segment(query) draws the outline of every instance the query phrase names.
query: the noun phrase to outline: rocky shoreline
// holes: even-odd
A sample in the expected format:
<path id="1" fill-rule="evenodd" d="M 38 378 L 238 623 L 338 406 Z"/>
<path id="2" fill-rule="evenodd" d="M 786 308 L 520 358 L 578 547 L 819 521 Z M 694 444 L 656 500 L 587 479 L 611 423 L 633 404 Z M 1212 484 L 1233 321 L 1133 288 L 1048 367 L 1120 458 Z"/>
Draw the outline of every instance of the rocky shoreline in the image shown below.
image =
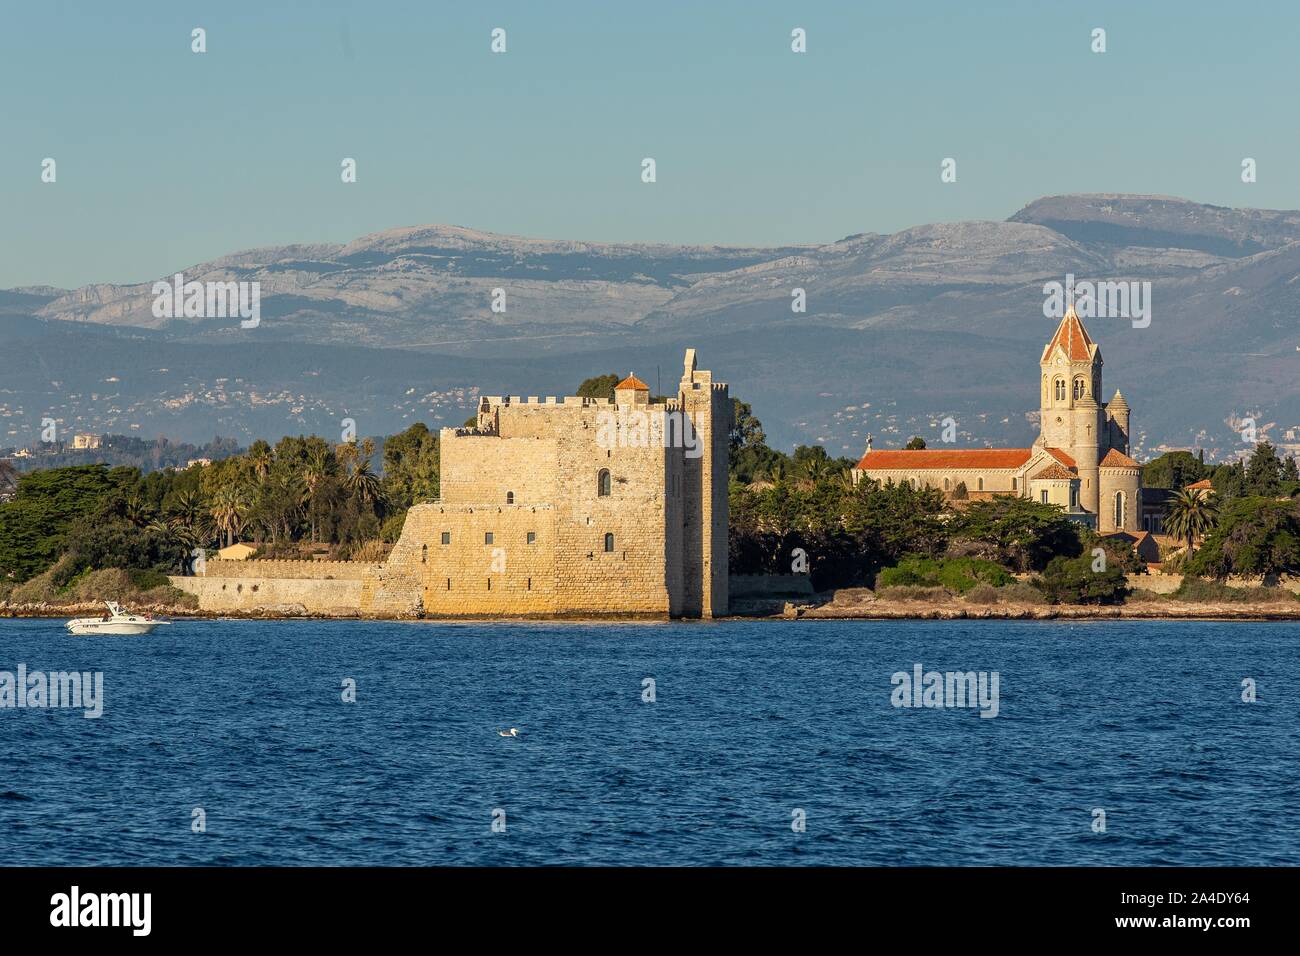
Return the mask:
<path id="1" fill-rule="evenodd" d="M 864 600 L 850 592 L 838 592 L 823 603 L 797 603 L 785 601 L 751 601 L 733 609 L 730 619 L 773 620 L 1150 620 L 1300 621 L 1300 603 L 1197 603 L 1169 600 L 1133 602 L 1121 605 L 1060 605 L 1005 603 L 978 606 L 955 599 L 942 603 L 911 601 Z M 132 611 L 165 618 L 192 619 L 290 620 L 299 619 L 334 620 L 362 619 L 362 614 L 312 613 L 300 605 L 269 606 L 243 611 L 206 611 L 188 607 L 153 604 L 130 605 Z M 50 604 L 45 602 L 24 604 L 0 603 L 0 618 L 66 618 L 102 615 L 103 603 Z M 606 618 L 546 618 L 541 620 L 568 620 L 617 622 Z M 464 621 L 470 619 L 422 617 L 405 619 Z"/>

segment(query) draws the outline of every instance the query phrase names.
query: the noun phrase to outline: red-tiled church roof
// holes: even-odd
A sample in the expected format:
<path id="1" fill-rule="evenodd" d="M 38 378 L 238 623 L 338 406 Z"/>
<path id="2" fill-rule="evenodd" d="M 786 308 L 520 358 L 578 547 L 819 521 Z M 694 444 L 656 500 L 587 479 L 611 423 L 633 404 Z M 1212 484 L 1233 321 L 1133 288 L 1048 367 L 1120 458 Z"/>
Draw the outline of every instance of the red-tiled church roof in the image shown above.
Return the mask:
<path id="1" fill-rule="evenodd" d="M 1047 447 L 1045 450 L 1052 456 L 1068 468 L 1073 469 L 1077 469 L 1077 464 L 1074 458 L 1061 449 L 1053 447 Z"/>
<path id="2" fill-rule="evenodd" d="M 1045 359 L 1059 344 L 1070 361 L 1089 361 L 1092 356 L 1091 348 L 1094 344 L 1075 312 L 1072 305 L 1067 311 L 1044 352 Z"/>
<path id="3" fill-rule="evenodd" d="M 1014 469 L 1023 466 L 1033 456 L 1033 449 L 987 449 L 873 450 L 865 454 L 857 465 L 859 470 L 964 469 Z"/>
<path id="4" fill-rule="evenodd" d="M 1031 480 L 1050 479 L 1058 480 L 1063 479 L 1073 479 L 1077 477 L 1074 473 L 1068 470 L 1059 463 L 1053 462 L 1032 476 Z"/>
<path id="5" fill-rule="evenodd" d="M 1129 467 L 1127 468 L 1139 467 L 1139 463 L 1132 458 L 1115 449 L 1111 449 L 1100 462 L 1100 467 Z"/>

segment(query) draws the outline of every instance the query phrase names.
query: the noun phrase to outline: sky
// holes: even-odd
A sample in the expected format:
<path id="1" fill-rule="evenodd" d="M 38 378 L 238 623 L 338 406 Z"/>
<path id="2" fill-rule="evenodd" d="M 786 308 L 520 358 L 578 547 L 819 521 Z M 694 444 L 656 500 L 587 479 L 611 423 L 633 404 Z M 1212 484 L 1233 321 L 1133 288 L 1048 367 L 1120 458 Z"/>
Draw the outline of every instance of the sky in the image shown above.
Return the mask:
<path id="1" fill-rule="evenodd" d="M 340 242 L 397 226 L 444 223 L 503 233 L 578 240 L 753 245 L 821 243 L 864 232 L 886 233 L 922 223 L 1006 218 L 1037 197 L 1070 192 L 1157 193 L 1228 206 L 1300 209 L 1300 124 L 1296 119 L 1300 5 L 1292 3 L 1126 2 L 765 2 L 761 0 L 581 0 L 342 2 L 136 0 L 26 3 L 0 4 L 0 287 L 146 281 L 240 249 L 292 243 Z M 191 52 L 191 30 L 206 30 L 207 53 Z M 957 182 L 941 183 L 941 162 L 956 159 Z M 342 159 L 356 159 L 356 183 L 341 182 Z M 807 53 L 790 50 L 794 28 L 806 30 Z M 1245 157 L 1257 162 L 1257 182 L 1240 181 Z M 493 29 L 505 29 L 506 53 L 491 52 Z M 641 182 L 645 157 L 656 160 L 656 182 Z M 1092 52 L 1095 28 L 1106 30 L 1106 53 Z M 55 183 L 41 182 L 46 158 L 55 159 Z"/>

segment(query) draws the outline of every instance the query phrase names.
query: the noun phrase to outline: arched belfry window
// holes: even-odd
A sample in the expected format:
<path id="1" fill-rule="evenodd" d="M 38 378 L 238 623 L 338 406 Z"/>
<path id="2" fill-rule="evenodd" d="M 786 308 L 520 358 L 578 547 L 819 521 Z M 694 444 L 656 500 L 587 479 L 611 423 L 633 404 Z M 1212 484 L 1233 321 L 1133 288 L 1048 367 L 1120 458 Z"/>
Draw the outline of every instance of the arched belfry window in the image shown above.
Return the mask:
<path id="1" fill-rule="evenodd" d="M 598 496 L 602 497 L 611 495 L 611 476 L 608 469 L 601 469 L 598 474 Z"/>
<path id="2" fill-rule="evenodd" d="M 604 552 L 611 553 L 614 551 L 614 536 L 611 532 L 604 535 Z"/>
<path id="3" fill-rule="evenodd" d="M 1085 384 L 1083 378 L 1075 378 L 1073 385 L 1073 400 L 1078 401 L 1084 397 L 1085 391 Z"/>
<path id="4" fill-rule="evenodd" d="M 506 497 L 506 504 L 514 504 L 514 495 L 513 491 L 508 491 Z"/>
<path id="5" fill-rule="evenodd" d="M 1054 385 L 1055 400 L 1059 402 L 1065 401 L 1066 397 L 1066 387 L 1064 379 L 1060 378 L 1056 378 Z"/>

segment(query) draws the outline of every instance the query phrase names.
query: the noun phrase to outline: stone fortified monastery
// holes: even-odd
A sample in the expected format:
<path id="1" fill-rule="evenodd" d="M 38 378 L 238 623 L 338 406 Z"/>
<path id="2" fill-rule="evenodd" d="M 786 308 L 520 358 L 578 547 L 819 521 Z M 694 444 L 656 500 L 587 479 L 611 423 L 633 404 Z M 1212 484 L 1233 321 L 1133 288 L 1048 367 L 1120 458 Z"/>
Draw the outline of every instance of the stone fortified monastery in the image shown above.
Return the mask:
<path id="1" fill-rule="evenodd" d="M 872 450 L 871 445 L 852 473 L 855 481 L 864 476 L 881 481 L 935 487 L 951 495 L 962 484 L 971 499 L 1010 494 L 1060 506 L 1073 518 L 1104 533 L 1141 531 L 1141 472 L 1139 463 L 1128 455 L 1131 429 L 1129 406 L 1118 389 L 1108 403 L 1101 403 L 1103 358 L 1071 306 L 1040 357 L 1040 434 L 1030 449 Z"/>
<path id="2" fill-rule="evenodd" d="M 203 609 L 240 610 L 298 603 L 311 612 L 400 617 L 595 617 L 712 617 L 728 611 L 728 462 L 731 403 L 727 386 L 696 366 L 696 350 L 688 348 L 676 396 L 652 403 L 648 386 L 631 375 L 616 386 L 613 400 L 581 397 L 483 397 L 474 427 L 440 430 L 440 499 L 410 508 L 399 540 L 383 564 L 291 561 L 208 561 L 204 577 L 174 577 L 177 586 L 198 594 Z"/>
<path id="3" fill-rule="evenodd" d="M 712 617 L 728 613 L 728 455 L 732 408 L 727 386 L 696 366 L 695 349 L 688 349 L 676 395 L 653 403 L 647 386 L 632 375 L 616 386 L 614 399 L 483 397 L 474 427 L 441 429 L 441 498 L 410 508 L 399 540 L 385 562 L 209 561 L 203 577 L 173 577 L 175 585 L 198 595 L 204 610 L 244 610 L 302 605 L 308 612 L 394 617 Z M 1041 355 L 1040 436 L 1029 449 L 867 450 L 852 475 L 940 489 L 955 498 L 964 484 L 970 499 L 1008 493 L 1060 506 L 1074 519 L 1106 532 L 1139 529 L 1140 465 L 1128 456 L 1131 412 L 1120 393 L 1100 404 L 1102 357 L 1071 308 Z"/>

